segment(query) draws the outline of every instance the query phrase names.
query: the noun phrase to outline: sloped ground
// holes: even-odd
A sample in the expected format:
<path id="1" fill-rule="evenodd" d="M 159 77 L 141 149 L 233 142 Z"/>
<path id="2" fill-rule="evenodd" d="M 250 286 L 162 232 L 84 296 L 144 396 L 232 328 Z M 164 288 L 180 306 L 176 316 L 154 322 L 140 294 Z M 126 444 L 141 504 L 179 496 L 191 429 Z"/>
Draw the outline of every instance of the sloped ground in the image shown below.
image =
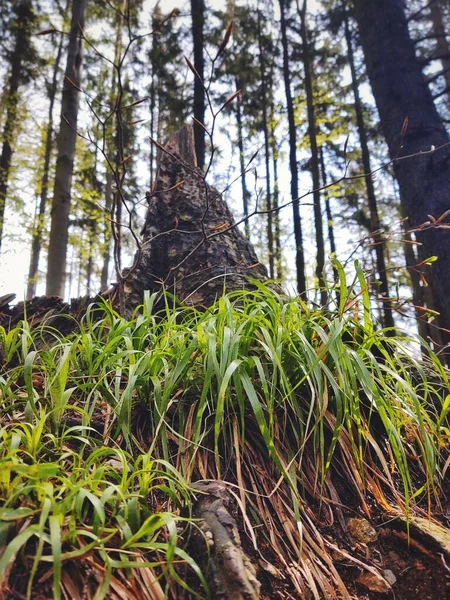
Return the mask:
<path id="1" fill-rule="evenodd" d="M 153 297 L 146 296 L 140 315 L 127 322 L 106 304 L 86 312 L 77 332 L 65 337 L 46 324 L 30 328 L 25 322 L 1 333 L 3 372 L 0 381 L 0 475 L 1 493 L 0 524 L 0 588 L 4 598 L 190 598 L 207 596 L 205 579 L 197 564 L 207 554 L 206 545 L 193 551 L 188 542 L 197 524 L 189 511 L 197 492 L 190 485 L 199 480 L 225 480 L 234 501 L 233 514 L 240 527 L 242 544 L 257 569 L 264 598 L 383 598 L 447 597 L 448 555 L 411 528 L 410 546 L 403 528 L 389 519 L 404 514 L 426 517 L 430 514 L 444 525 L 448 517 L 449 375 L 432 353 L 425 363 L 417 358 L 417 344 L 410 336 L 389 337 L 374 328 L 365 281 L 360 277 L 353 288 L 344 281 L 339 305 L 328 311 L 312 311 L 297 299 L 287 300 L 261 285 L 257 292 L 228 295 L 206 312 L 174 307 L 169 297 L 164 314 L 154 315 Z M 360 538 L 354 524 L 368 529 L 369 538 Z"/>

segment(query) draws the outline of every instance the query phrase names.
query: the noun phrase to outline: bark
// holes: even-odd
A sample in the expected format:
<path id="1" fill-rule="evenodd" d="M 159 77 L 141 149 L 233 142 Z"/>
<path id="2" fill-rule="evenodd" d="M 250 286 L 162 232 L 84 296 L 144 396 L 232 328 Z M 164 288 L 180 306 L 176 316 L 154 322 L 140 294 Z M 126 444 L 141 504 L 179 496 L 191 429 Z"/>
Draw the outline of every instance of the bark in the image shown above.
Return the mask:
<path id="1" fill-rule="evenodd" d="M 307 0 L 304 0 L 301 12 L 299 8 L 301 23 L 301 36 L 303 48 L 304 78 L 307 106 L 308 130 L 311 152 L 311 170 L 313 187 L 314 219 L 315 224 L 317 257 L 316 264 L 316 277 L 319 285 L 321 304 L 323 307 L 327 302 L 327 293 L 325 287 L 324 274 L 325 258 L 321 204 L 320 184 L 319 155 L 317 140 L 317 130 L 313 91 L 313 85 L 311 67 L 310 46 L 308 38 L 308 33 L 306 19 Z"/>
<path id="2" fill-rule="evenodd" d="M 35 225 L 32 236 L 31 250 L 27 289 L 27 299 L 32 298 L 36 293 L 40 254 L 42 246 L 42 242 L 44 227 L 44 218 L 47 205 L 50 167 L 51 157 L 54 145 L 53 116 L 54 105 L 57 91 L 59 70 L 63 47 L 64 36 L 61 33 L 57 51 L 53 72 L 52 80 L 48 95 L 49 99 L 48 121 L 46 134 L 43 172 L 42 177 L 39 207 L 37 212 Z M 66 6 L 66 13 L 70 2 L 68 1 Z"/>
<path id="3" fill-rule="evenodd" d="M 372 239 L 376 258 L 376 266 L 379 282 L 379 289 L 381 297 L 382 315 L 383 326 L 389 329 L 388 333 L 395 334 L 394 326 L 393 309 L 390 298 L 385 258 L 386 241 L 382 234 L 372 173 L 368 140 L 360 95 L 352 42 L 347 10 L 344 9 L 344 22 L 347 51 L 351 73 L 351 82 L 354 99 L 354 105 L 361 150 L 362 161 L 365 177 L 364 176 L 370 219 L 370 235 Z"/>
<path id="4" fill-rule="evenodd" d="M 258 30 L 258 44 L 261 90 L 262 125 L 264 138 L 265 164 L 266 194 L 267 226 L 267 237 L 269 265 L 269 275 L 272 280 L 275 276 L 275 262 L 274 245 L 273 222 L 271 186 L 270 165 L 270 138 L 268 120 L 268 88 L 266 78 L 266 65 L 264 51 L 262 44 L 261 19 L 261 13 L 258 9 L 258 18 L 257 22 Z"/>
<path id="5" fill-rule="evenodd" d="M 25 54 L 29 46 L 30 32 L 30 25 L 33 20 L 33 14 L 32 5 L 30 0 L 25 0 L 19 3 L 15 10 L 16 16 L 16 33 L 14 46 L 10 61 L 10 72 L 6 98 L 7 103 L 5 123 L 2 138 L 3 142 L 2 151 L 0 158 L 0 251 L 3 237 L 4 218 L 9 177 L 13 152 L 14 137 L 17 121 L 17 114 L 19 98 L 19 87 L 22 81 L 24 74 L 24 64 Z"/>
<path id="6" fill-rule="evenodd" d="M 46 294 L 63 296 L 66 272 L 66 259 L 68 236 L 72 178 L 73 173 L 79 100 L 79 91 L 81 80 L 81 75 L 83 44 L 82 34 L 84 30 L 85 13 L 87 0 L 73 0 L 71 25 L 69 39 L 67 60 L 61 106 L 61 117 L 57 148 L 57 158 L 51 216 L 51 224 L 49 244 Z"/>
<path id="7" fill-rule="evenodd" d="M 230 211 L 219 193 L 205 182 L 202 170 L 196 167 L 193 128 L 187 125 L 170 138 L 160 155 L 158 172 L 153 191 L 148 196 L 148 209 L 142 237 L 142 247 L 135 260 L 135 267 L 126 273 L 123 285 L 123 304 L 128 314 L 142 302 L 144 291 L 158 292 L 164 289 L 175 294 L 179 300 L 198 307 L 211 305 L 215 299 L 227 291 L 249 288 L 248 277 L 264 281 L 267 277 L 267 270 L 258 261 L 253 247 L 236 226 Z"/>
<path id="8" fill-rule="evenodd" d="M 192 517 L 199 519 L 203 539 L 198 539 L 200 534 L 197 529 L 193 531 L 193 543 L 199 546 L 199 555 L 204 557 L 202 567 L 207 576 L 213 597 L 217 600 L 258 600 L 260 596 L 260 584 L 256 577 L 256 569 L 249 559 L 242 550 L 237 523 L 228 510 L 230 502 L 230 495 L 224 483 L 213 481 L 198 481 L 191 486 L 198 492 L 197 500 L 193 506 Z M 205 553 L 204 544 L 204 538 L 207 542 L 209 552 Z"/>
<path id="9" fill-rule="evenodd" d="M 289 138 L 289 160 L 291 175 L 291 182 L 290 186 L 292 203 L 296 257 L 296 266 L 297 288 L 300 295 L 306 297 L 305 257 L 304 259 L 303 237 L 300 213 L 298 179 L 297 148 L 297 138 L 293 99 L 292 97 L 290 71 L 287 34 L 285 13 L 286 5 L 286 0 L 279 0 L 280 10 L 280 16 L 281 34 L 283 54 L 283 75 L 285 88 L 286 102 L 288 116 Z"/>
<path id="10" fill-rule="evenodd" d="M 192 24 L 193 47 L 194 53 L 194 66 L 198 74 L 194 80 L 194 117 L 203 124 L 205 120 L 205 101 L 204 78 L 204 57 L 203 53 L 204 39 L 204 10 L 205 12 L 204 0 L 191 0 Z M 202 127 L 196 125 L 194 129 L 195 139 L 195 146 L 197 161 L 197 166 L 203 170 L 205 163 L 205 134 Z"/>
<path id="11" fill-rule="evenodd" d="M 361 41 L 366 59 L 367 70 L 377 105 L 385 138 L 388 144 L 391 157 L 395 160 L 395 173 L 399 184 L 404 211 L 412 227 L 418 227 L 430 220 L 428 215 L 438 218 L 449 209 L 450 179 L 450 151 L 448 135 L 439 117 L 416 56 L 409 34 L 401 0 L 354 0 Z M 430 267 L 430 280 L 434 309 L 441 313 L 437 324 L 448 329 L 450 325 L 450 235 L 448 230 L 439 228 L 439 224 L 423 228 L 415 234 L 421 244 L 420 257 L 438 256 L 438 260 Z M 401 145 L 400 135 L 406 117 L 410 123 Z M 449 332 L 443 332 L 446 342 L 450 341 Z"/>

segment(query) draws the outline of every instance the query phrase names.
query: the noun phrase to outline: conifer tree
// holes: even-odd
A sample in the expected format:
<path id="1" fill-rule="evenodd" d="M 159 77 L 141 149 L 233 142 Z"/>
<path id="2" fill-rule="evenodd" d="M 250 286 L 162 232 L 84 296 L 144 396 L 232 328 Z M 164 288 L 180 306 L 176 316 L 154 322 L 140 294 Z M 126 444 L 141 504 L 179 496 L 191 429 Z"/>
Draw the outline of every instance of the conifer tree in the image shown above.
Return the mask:
<path id="1" fill-rule="evenodd" d="M 31 67 L 35 59 L 35 54 L 31 39 L 31 34 L 35 21 L 35 17 L 31 0 L 20 0 L 14 7 L 11 26 L 14 38 L 13 47 L 8 57 L 9 74 L 7 86 L 5 90 L 6 113 L 2 137 L 2 148 L 0 158 L 0 251 L 3 237 L 4 219 L 10 171 L 14 146 L 14 138 L 18 115 L 19 91 L 20 86 L 28 81 L 32 72 Z"/>
<path id="2" fill-rule="evenodd" d="M 393 160 L 405 214 L 411 227 L 416 229 L 416 237 L 421 244 L 420 251 L 421 260 L 437 257 L 430 266 L 430 278 L 433 308 L 441 314 L 438 320 L 444 342 L 450 340 L 448 329 L 450 321 L 450 240 L 447 229 L 438 226 L 448 222 L 448 201 L 450 186 L 448 163 L 450 155 L 448 135 L 435 107 L 430 91 L 427 86 L 409 34 L 403 6 L 401 0 L 354 0 L 361 42 L 365 54 L 367 70 L 378 109 L 383 130 Z M 430 216 L 438 222 L 434 225 L 430 220 Z"/>
<path id="3" fill-rule="evenodd" d="M 27 298 L 32 298 L 36 293 L 36 289 L 40 256 L 44 231 L 44 221 L 47 204 L 50 175 L 50 165 L 52 153 L 54 145 L 54 106 L 58 89 L 60 64 L 62 56 L 64 40 L 64 33 L 58 33 L 57 40 L 56 55 L 54 60 L 52 78 L 47 87 L 48 98 L 49 102 L 48 111 L 48 117 L 45 138 L 44 160 L 41 184 L 39 206 L 35 216 L 35 221 L 32 232 L 32 238 L 30 259 L 27 286 Z M 67 14 L 70 0 L 67 0 L 65 9 L 63 16 Z"/>
<path id="4" fill-rule="evenodd" d="M 289 50 L 287 31 L 286 14 L 287 4 L 286 0 L 279 0 L 280 10 L 280 19 L 281 35 L 283 55 L 283 75 L 285 88 L 286 104 L 288 116 L 289 138 L 289 160 L 291 175 L 291 197 L 293 212 L 296 262 L 296 267 L 297 289 L 300 295 L 306 296 L 306 287 L 305 264 L 302 227 L 300 214 L 298 178 L 297 147 L 297 134 L 291 85 Z"/>
<path id="5" fill-rule="evenodd" d="M 66 261 L 72 181 L 77 131 L 77 127 L 83 46 L 84 25 L 87 0 L 73 0 L 67 59 L 61 107 L 61 119 L 58 137 L 56 170 L 52 204 L 50 234 L 48 256 L 47 282 L 46 293 L 50 295 L 56 295 L 63 296 L 66 272 Z"/>
<path id="6" fill-rule="evenodd" d="M 197 74 L 194 79 L 194 116 L 200 123 L 204 124 L 205 120 L 205 99 L 204 80 L 205 76 L 204 71 L 204 37 L 205 5 L 204 0 L 191 0 L 192 26 L 193 51 L 194 59 L 194 66 Z M 203 169 L 205 164 L 205 132 L 201 126 L 195 125 L 195 144 L 198 168 Z"/>

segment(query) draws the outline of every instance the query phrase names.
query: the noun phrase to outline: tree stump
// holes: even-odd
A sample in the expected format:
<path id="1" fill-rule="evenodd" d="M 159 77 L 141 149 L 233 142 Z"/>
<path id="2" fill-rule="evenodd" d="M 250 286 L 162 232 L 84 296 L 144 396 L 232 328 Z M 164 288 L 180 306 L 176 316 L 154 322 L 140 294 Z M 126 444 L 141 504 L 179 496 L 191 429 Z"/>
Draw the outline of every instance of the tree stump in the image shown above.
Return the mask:
<path id="1" fill-rule="evenodd" d="M 184 303 L 198 307 L 209 306 L 226 291 L 251 288 L 250 278 L 265 281 L 268 277 L 266 268 L 259 262 L 252 245 L 239 230 L 227 205 L 218 191 L 206 183 L 203 172 L 196 165 L 193 126 L 185 126 L 171 137 L 159 151 L 157 176 L 153 190 L 147 195 L 148 207 L 145 223 L 142 232 L 142 244 L 133 268 L 126 275 L 123 287 L 123 305 L 127 313 L 142 302 L 144 291 L 169 291 Z"/>

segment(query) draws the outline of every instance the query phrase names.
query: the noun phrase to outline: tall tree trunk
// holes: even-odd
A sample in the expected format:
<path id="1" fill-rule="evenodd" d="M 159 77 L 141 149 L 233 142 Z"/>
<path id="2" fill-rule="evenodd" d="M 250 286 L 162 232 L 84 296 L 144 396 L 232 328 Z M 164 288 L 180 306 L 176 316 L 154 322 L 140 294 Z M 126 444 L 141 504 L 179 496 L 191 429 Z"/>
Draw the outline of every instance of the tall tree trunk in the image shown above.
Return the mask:
<path id="1" fill-rule="evenodd" d="M 327 301 L 327 293 L 325 287 L 324 275 L 325 255 L 321 203 L 320 183 L 319 154 L 317 142 L 317 132 L 311 66 L 311 47 L 309 43 L 306 20 L 307 0 L 303 0 L 303 5 L 301 11 L 297 0 L 301 22 L 301 35 L 303 50 L 303 59 L 305 76 L 304 81 L 307 104 L 308 128 L 311 152 L 311 170 L 313 187 L 314 219 L 315 224 L 317 257 L 316 264 L 316 275 L 320 292 L 321 305 L 324 306 Z"/>
<path id="2" fill-rule="evenodd" d="M 267 223 L 267 235 L 269 266 L 269 278 L 274 279 L 275 275 L 274 258 L 275 260 L 274 251 L 273 219 L 272 206 L 271 185 L 270 164 L 270 138 L 268 120 L 268 89 L 266 78 L 266 64 L 262 42 L 261 19 L 261 13 L 258 9 L 257 27 L 258 25 L 258 45 L 261 89 L 261 96 L 262 122 L 264 139 L 265 161 L 266 197 Z"/>
<path id="3" fill-rule="evenodd" d="M 244 226 L 245 235 L 248 240 L 250 240 L 250 226 L 248 218 L 249 214 L 248 203 L 250 196 L 247 186 L 246 181 L 245 158 L 244 148 L 242 119 L 241 106 L 241 96 L 236 99 L 235 110 L 237 127 L 238 149 L 239 153 L 240 175 L 242 193 L 243 215 L 245 219 Z"/>
<path id="4" fill-rule="evenodd" d="M 361 39 L 366 59 L 367 70 L 377 104 L 384 133 L 394 165 L 405 213 L 412 227 L 419 227 L 430 220 L 428 214 L 439 219 L 449 208 L 450 184 L 450 155 L 449 138 L 436 110 L 432 97 L 414 52 L 414 47 L 409 35 L 402 0 L 354 0 Z M 434 309 L 441 313 L 437 323 L 443 328 L 450 329 L 450 236 L 448 230 L 439 229 L 439 224 L 421 228 L 415 235 L 421 244 L 420 257 L 438 256 L 438 260 L 430 266 L 430 279 Z M 402 144 L 399 137 L 407 117 L 409 122 Z M 444 331 L 446 342 L 450 341 L 450 335 Z"/>
<path id="5" fill-rule="evenodd" d="M 157 83 L 155 53 L 156 45 L 158 42 L 158 36 L 159 20 L 155 18 L 155 13 L 153 13 L 152 20 L 152 31 L 154 32 L 152 36 L 152 45 L 150 54 L 151 60 L 151 76 L 149 92 L 150 100 L 150 138 L 155 139 L 156 105 Z M 150 182 L 149 189 L 152 189 L 154 180 L 155 158 L 155 148 L 153 144 L 150 144 L 149 162 L 150 178 Z"/>
<path id="6" fill-rule="evenodd" d="M 191 0 L 192 24 L 193 47 L 194 55 L 194 66 L 199 76 L 194 78 L 194 117 L 203 124 L 205 120 L 205 101 L 204 78 L 204 56 L 203 52 L 204 40 L 204 15 L 205 9 L 204 0 Z M 194 129 L 196 154 L 198 167 L 203 169 L 205 164 L 205 133 L 202 127 L 196 125 Z"/>
<path id="7" fill-rule="evenodd" d="M 119 64 L 122 47 L 122 32 L 124 19 L 122 15 L 126 7 L 124 3 L 120 11 L 116 11 L 115 26 L 114 63 L 111 75 L 111 88 L 109 104 L 111 108 L 112 114 L 107 132 L 106 147 L 107 154 L 113 166 L 117 169 L 119 163 L 116 143 L 118 135 L 117 131 L 118 121 L 116 112 L 117 104 L 117 81 L 118 77 L 117 68 Z M 107 219 L 115 219 L 116 215 L 113 214 L 113 207 L 118 199 L 114 197 L 114 175 L 109 166 L 107 166 L 105 192 L 105 213 L 106 217 L 103 246 L 101 278 L 100 285 L 100 290 L 106 290 L 109 284 L 108 280 L 109 276 L 111 252 L 111 237 L 112 223 Z"/>
<path id="8" fill-rule="evenodd" d="M 53 147 L 53 114 L 54 106 L 58 85 L 58 79 L 64 39 L 64 35 L 62 33 L 60 37 L 55 60 L 51 85 L 48 94 L 49 98 L 48 121 L 46 132 L 44 162 L 41 184 L 40 203 L 35 219 L 36 219 L 33 230 L 27 288 L 27 298 L 31 299 L 36 293 L 40 254 L 41 250 L 44 227 L 44 221 L 46 208 L 47 204 L 50 166 L 51 158 Z M 69 4 L 68 0 L 65 13 L 66 14 Z"/>
<path id="9" fill-rule="evenodd" d="M 362 161 L 365 177 L 365 183 L 370 219 L 370 234 L 374 247 L 376 259 L 376 268 L 379 280 L 382 306 L 382 320 L 384 327 L 391 328 L 389 333 L 394 334 L 394 323 L 392 303 L 389 299 L 389 287 L 385 259 L 385 251 L 386 243 L 382 234 L 372 173 L 366 128 L 365 124 L 356 71 L 352 41 L 347 10 L 344 7 L 344 22 L 347 51 L 351 74 L 351 82 L 354 98 L 354 104 L 359 138 L 360 142 Z"/>
<path id="10" fill-rule="evenodd" d="M 84 23 L 87 0 L 73 0 L 71 25 L 69 37 L 68 52 L 61 106 L 61 117 L 57 148 L 57 158 L 55 174 L 55 180 L 51 216 L 51 224 L 48 255 L 47 283 L 46 294 L 63 296 L 66 272 L 66 263 L 72 179 L 74 162 L 79 101 L 79 91 L 81 80 Z"/>
<path id="11" fill-rule="evenodd" d="M 436 54 L 441 57 L 441 61 L 443 70 L 442 74 L 445 81 L 447 95 L 450 101 L 450 46 L 447 37 L 446 27 L 444 25 L 443 16 L 441 6 L 441 0 L 431 0 L 430 5 L 429 3 L 433 32 L 436 37 Z"/>
<path id="12" fill-rule="evenodd" d="M 15 38 L 14 47 L 10 58 L 9 79 L 6 97 L 7 101 L 6 118 L 2 138 L 3 142 L 0 160 L 0 251 L 3 237 L 4 218 L 8 185 L 13 149 L 14 137 L 17 120 L 17 113 L 19 98 L 19 87 L 24 74 L 24 55 L 29 47 L 30 27 L 34 19 L 31 0 L 22 0 L 15 9 Z"/>
<path id="13" fill-rule="evenodd" d="M 272 154 L 273 176 L 274 183 L 273 190 L 274 226 L 275 256 L 276 276 L 278 281 L 282 282 L 284 278 L 284 272 L 282 259 L 281 238 L 281 231 L 279 209 L 279 190 L 278 167 L 278 151 L 276 142 L 274 129 L 272 127 L 271 134 L 271 146 Z"/>
<path id="14" fill-rule="evenodd" d="M 284 278 L 281 243 L 281 231 L 279 205 L 279 190 L 278 167 L 278 148 L 276 138 L 276 113 L 273 94 L 270 104 L 269 128 L 269 140 L 272 159 L 273 175 L 273 206 L 274 210 L 273 217 L 274 235 L 276 276 L 278 281 L 282 282 Z M 272 90 L 274 85 L 273 70 L 273 63 L 269 72 L 268 87 Z"/>
<path id="15" fill-rule="evenodd" d="M 286 0 L 279 0 L 280 10 L 280 16 L 281 34 L 283 54 L 283 73 L 288 117 L 289 137 L 289 160 L 291 175 L 291 183 L 290 187 L 293 211 L 294 233 L 295 240 L 296 262 L 297 289 L 299 294 L 306 297 L 306 288 L 305 265 L 302 228 L 300 215 L 298 177 L 297 150 L 297 136 L 293 101 L 291 89 L 290 69 L 285 11 L 286 7 Z"/>

